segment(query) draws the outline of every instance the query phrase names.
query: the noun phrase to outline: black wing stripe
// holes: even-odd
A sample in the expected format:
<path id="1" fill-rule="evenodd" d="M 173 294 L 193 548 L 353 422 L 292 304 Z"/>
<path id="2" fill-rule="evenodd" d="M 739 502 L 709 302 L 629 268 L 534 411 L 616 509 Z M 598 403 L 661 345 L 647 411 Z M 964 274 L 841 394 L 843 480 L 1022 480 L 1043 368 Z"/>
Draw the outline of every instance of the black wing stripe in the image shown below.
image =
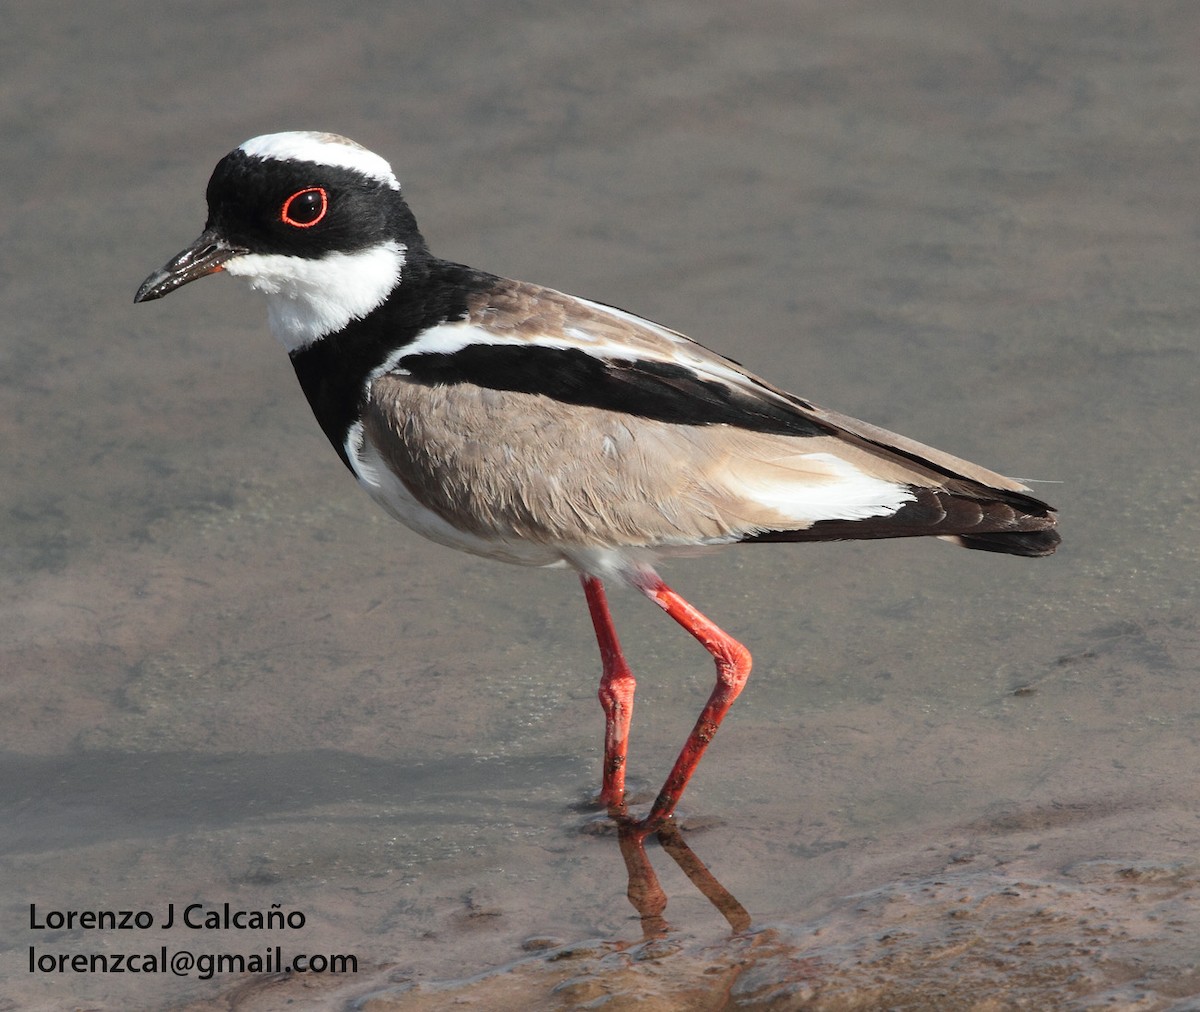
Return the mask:
<path id="1" fill-rule="evenodd" d="M 726 424 L 753 431 L 803 437 L 828 435 L 839 430 L 810 418 L 781 399 L 754 396 L 714 378 L 705 378 L 684 365 L 641 359 L 601 359 L 584 350 L 524 344 L 473 344 L 450 353 L 418 353 L 402 357 L 394 365 L 408 373 L 408 380 L 428 385 L 450 385 L 466 383 L 493 389 L 543 395 L 565 403 L 606 409 L 664 422 L 695 425 Z"/>

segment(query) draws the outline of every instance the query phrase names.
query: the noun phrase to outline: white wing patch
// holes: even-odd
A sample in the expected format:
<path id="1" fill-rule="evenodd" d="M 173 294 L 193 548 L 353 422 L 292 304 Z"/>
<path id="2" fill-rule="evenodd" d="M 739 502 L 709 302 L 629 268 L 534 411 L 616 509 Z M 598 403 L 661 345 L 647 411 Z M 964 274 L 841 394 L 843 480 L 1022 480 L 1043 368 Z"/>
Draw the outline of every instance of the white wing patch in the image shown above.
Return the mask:
<path id="1" fill-rule="evenodd" d="M 561 334 L 545 333 L 531 337 L 507 332 L 494 331 L 483 325 L 467 321 L 446 322 L 425 330 L 412 342 L 399 351 L 393 361 L 398 361 L 409 355 L 432 354 L 452 354 L 474 345 L 495 346 L 529 346 L 560 350 L 577 350 L 603 361 L 646 361 L 676 365 L 690 369 L 703 379 L 714 379 L 740 389 L 753 389 L 757 394 L 770 396 L 769 392 L 751 384 L 743 374 L 717 357 L 701 354 L 696 345 L 680 335 L 634 316 L 598 304 L 584 303 L 599 311 L 633 322 L 643 329 L 648 329 L 668 342 L 660 351 L 644 347 L 633 347 L 616 339 L 601 338 L 579 327 L 565 327 Z"/>
<path id="2" fill-rule="evenodd" d="M 809 453 L 786 457 L 769 465 L 749 461 L 728 463 L 722 481 L 730 492 L 740 495 L 796 523 L 805 525 L 824 520 L 857 520 L 890 515 L 917 498 L 907 486 L 873 476 L 830 453 Z"/>

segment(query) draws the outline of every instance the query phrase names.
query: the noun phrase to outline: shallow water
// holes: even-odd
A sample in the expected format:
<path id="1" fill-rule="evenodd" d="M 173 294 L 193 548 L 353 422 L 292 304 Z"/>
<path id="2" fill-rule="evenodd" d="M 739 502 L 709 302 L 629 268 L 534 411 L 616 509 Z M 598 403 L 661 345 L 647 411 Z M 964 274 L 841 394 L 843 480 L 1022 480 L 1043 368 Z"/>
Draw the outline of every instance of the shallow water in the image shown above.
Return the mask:
<path id="1" fill-rule="evenodd" d="M 607 997 L 609 1007 L 675 1007 L 690 994 L 716 1007 L 1181 1008 L 1200 990 L 1197 909 L 1197 470 L 1197 108 L 1199 15 L 1185 4 L 1144 10 L 1102 0 L 1089 4 L 683 4 L 604 6 L 450 4 L 192 8 L 78 5 L 10 11 L 0 49 L 7 210 L 0 253 L 7 472 L 0 592 L 0 855 L 5 880 L 0 997 L 12 1007 L 282 1007 L 286 1002 L 416 1010 L 469 999 L 491 1008 L 567 1007 Z M 657 844 L 647 848 L 668 903 L 660 918 L 638 918 L 617 841 L 584 803 L 599 778 L 598 660 L 576 580 L 473 560 L 423 542 L 373 510 L 327 448 L 252 295 L 227 278 L 203 282 L 149 307 L 130 303 L 138 282 L 201 230 L 204 184 L 215 160 L 247 136 L 290 128 L 337 129 L 390 157 L 430 241 L 442 255 L 623 306 L 678 328 L 801 394 L 1029 480 L 1062 511 L 1065 546 L 1049 561 L 1002 558 L 923 543 L 761 546 L 671 564 L 665 578 L 754 651 L 756 670 L 684 799 L 685 840 L 752 919 L 739 933 Z M 640 679 L 630 761 L 637 782 L 657 786 L 710 687 L 712 666 L 692 642 L 635 595 L 615 596 L 617 622 Z M 29 972 L 29 958 L 159 951 L 356 955 L 357 975 Z M 282 931 L 161 929 L 169 905 L 302 912 L 304 927 Z M 35 911 L 145 909 L 157 923 L 134 932 L 31 928 Z"/>

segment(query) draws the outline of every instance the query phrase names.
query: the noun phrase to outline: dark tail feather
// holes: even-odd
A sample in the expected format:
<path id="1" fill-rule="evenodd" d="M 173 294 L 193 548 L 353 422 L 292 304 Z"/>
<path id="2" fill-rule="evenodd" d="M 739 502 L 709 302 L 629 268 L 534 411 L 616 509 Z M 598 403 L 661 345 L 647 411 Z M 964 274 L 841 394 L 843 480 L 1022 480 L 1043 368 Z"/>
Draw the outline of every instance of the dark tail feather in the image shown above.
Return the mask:
<path id="1" fill-rule="evenodd" d="M 821 520 L 799 530 L 770 530 L 746 536 L 742 541 L 767 542 L 822 541 L 931 536 L 971 549 L 1028 557 L 1040 557 L 1052 554 L 1060 542 L 1053 508 L 1043 502 L 1023 493 L 962 484 L 960 490 L 911 487 L 914 499 L 891 514 L 854 520 Z"/>
<path id="2" fill-rule="evenodd" d="M 946 540 L 953 542 L 965 548 L 1028 557 L 1043 557 L 1053 554 L 1062 539 L 1056 530 L 1048 530 L 1021 532 L 1003 532 L 969 535 L 957 535 L 945 536 Z"/>

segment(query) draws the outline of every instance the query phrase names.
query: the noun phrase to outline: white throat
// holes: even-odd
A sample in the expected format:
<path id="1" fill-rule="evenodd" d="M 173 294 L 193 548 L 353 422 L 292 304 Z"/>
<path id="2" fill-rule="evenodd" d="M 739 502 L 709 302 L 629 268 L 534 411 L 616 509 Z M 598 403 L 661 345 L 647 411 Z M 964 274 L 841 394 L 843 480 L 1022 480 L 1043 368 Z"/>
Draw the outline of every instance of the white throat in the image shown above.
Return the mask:
<path id="1" fill-rule="evenodd" d="M 223 267 L 230 275 L 245 278 L 252 289 L 266 294 L 268 301 L 268 320 L 271 331 L 290 353 L 303 349 L 325 336 L 340 330 L 353 320 L 364 317 L 384 302 L 399 281 L 405 260 L 406 247 L 394 240 L 352 253 L 330 253 L 316 260 L 280 254 L 244 254 L 228 260 Z"/>

